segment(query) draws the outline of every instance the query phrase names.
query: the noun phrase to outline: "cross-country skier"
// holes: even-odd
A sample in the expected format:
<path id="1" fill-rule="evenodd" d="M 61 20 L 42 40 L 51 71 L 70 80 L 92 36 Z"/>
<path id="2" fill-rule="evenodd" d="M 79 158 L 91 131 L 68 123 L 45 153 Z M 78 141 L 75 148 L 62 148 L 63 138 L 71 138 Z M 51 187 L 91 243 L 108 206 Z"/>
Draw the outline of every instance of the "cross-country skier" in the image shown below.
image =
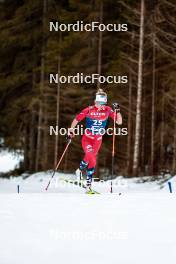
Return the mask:
<path id="1" fill-rule="evenodd" d="M 122 117 L 120 113 L 120 106 L 116 103 L 113 104 L 113 109 L 107 105 L 107 95 L 102 89 L 98 89 L 100 90 L 96 94 L 95 103 L 93 106 L 89 106 L 81 111 L 74 119 L 69 130 L 69 138 L 74 137 L 74 129 L 81 120 L 86 119 L 86 133 L 82 137 L 82 146 L 85 154 L 83 159 L 80 163 L 79 167 L 80 171 L 86 170 L 87 184 L 87 194 L 92 192 L 91 188 L 92 178 L 95 171 L 96 161 L 96 157 L 102 143 L 102 129 L 105 129 L 109 116 L 113 121 L 116 115 L 116 120 L 115 120 L 118 125 L 122 125 Z M 116 114 L 114 113 L 116 108 Z"/>

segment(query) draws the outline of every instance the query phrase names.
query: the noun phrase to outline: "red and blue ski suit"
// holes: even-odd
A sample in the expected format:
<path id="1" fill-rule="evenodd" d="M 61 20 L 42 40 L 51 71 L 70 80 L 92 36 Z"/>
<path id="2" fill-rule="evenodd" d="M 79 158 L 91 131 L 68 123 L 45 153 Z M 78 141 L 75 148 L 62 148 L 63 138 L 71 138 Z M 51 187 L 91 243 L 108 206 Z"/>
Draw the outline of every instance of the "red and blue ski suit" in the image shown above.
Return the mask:
<path id="1" fill-rule="evenodd" d="M 95 106 L 89 106 L 81 111 L 76 117 L 76 120 L 79 122 L 86 118 L 86 132 L 82 137 L 82 146 L 85 153 L 84 159 L 83 157 L 84 162 L 88 163 L 88 169 L 91 168 L 95 168 L 96 164 L 96 157 L 102 143 L 102 137 L 101 132 L 100 134 L 101 129 L 105 129 L 107 122 L 108 118 L 111 117 L 114 121 L 115 115 L 115 114 L 111 107 L 107 106 L 102 106 L 100 110 Z M 118 120 L 118 115 L 117 113 L 116 120 Z"/>

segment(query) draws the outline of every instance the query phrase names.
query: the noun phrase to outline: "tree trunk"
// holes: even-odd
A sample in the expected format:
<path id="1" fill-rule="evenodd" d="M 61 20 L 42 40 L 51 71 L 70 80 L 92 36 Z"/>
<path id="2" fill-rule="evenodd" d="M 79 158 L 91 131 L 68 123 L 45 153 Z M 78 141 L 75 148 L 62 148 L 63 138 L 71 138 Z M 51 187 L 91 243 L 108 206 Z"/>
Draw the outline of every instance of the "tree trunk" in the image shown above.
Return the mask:
<path id="1" fill-rule="evenodd" d="M 156 57 L 155 40 L 155 31 L 154 26 L 155 28 L 155 20 L 153 19 L 153 51 L 153 63 L 152 84 L 152 108 L 151 125 L 151 163 L 150 172 L 152 176 L 154 172 L 154 156 L 155 150 L 154 146 L 155 142 L 154 141 L 155 123 L 155 65 Z"/>
<path id="2" fill-rule="evenodd" d="M 131 64 L 133 63 L 130 63 L 129 76 L 129 92 L 128 97 L 129 95 L 128 106 L 129 107 L 128 114 L 128 130 L 127 147 L 127 169 L 128 175 L 131 175 L 132 153 L 132 88 L 133 82 L 132 77 L 132 73 L 131 69 L 132 65 Z M 134 32 L 132 33 L 131 46 L 131 56 L 132 56 L 134 40 Z"/>
<path id="3" fill-rule="evenodd" d="M 141 5 L 140 24 L 140 35 L 139 52 L 138 71 L 138 76 L 137 95 L 137 100 L 136 119 L 135 139 L 134 148 L 133 167 L 133 176 L 138 175 L 139 160 L 140 142 L 141 122 L 141 113 L 142 93 L 142 87 L 143 67 L 143 53 L 144 33 L 144 0 L 141 0 Z"/>
<path id="4" fill-rule="evenodd" d="M 34 170 L 34 165 L 35 159 L 34 161 L 35 154 L 34 156 L 35 152 L 34 150 L 35 146 L 35 114 L 33 109 L 32 108 L 31 115 L 30 131 L 29 140 L 29 168 L 30 172 L 33 172 Z"/>
<path id="5" fill-rule="evenodd" d="M 144 85 L 143 90 L 143 106 L 142 121 L 141 120 L 142 126 L 142 130 L 141 141 L 142 139 L 141 146 L 141 171 L 144 171 L 144 175 L 145 175 L 146 169 L 146 163 L 145 165 L 146 159 L 145 160 L 146 156 L 146 154 L 145 156 L 146 150 L 146 88 Z"/>
<path id="6" fill-rule="evenodd" d="M 165 129 L 164 120 L 165 122 L 164 118 L 165 120 L 164 116 L 165 106 L 164 91 L 164 88 L 162 88 L 162 106 L 161 121 L 161 127 L 160 142 L 160 170 L 163 169 L 164 157 L 164 139 L 165 131 L 164 131 Z"/>
<path id="7" fill-rule="evenodd" d="M 42 126 L 42 115 L 43 117 L 42 104 L 40 100 L 39 105 L 38 123 L 37 136 L 36 152 L 35 168 L 35 171 L 38 171 L 39 169 L 39 165 L 41 153 L 41 140 L 42 132 L 41 134 Z"/>
<path id="8" fill-rule="evenodd" d="M 99 31 L 98 47 L 98 62 L 97 66 L 98 74 L 101 74 L 102 64 L 102 31 Z M 96 178 L 99 178 L 100 180 L 99 165 L 99 154 L 97 154 L 97 158 L 96 173 Z M 103 21 L 103 2 L 101 2 L 100 5 L 100 23 L 104 22 Z M 97 86 L 97 90 L 100 89 L 100 84 L 98 81 Z"/>
<path id="9" fill-rule="evenodd" d="M 37 171 L 39 170 L 39 166 L 41 166 L 41 170 L 45 168 L 45 166 L 47 158 L 47 136 L 46 132 L 47 120 L 46 99 L 44 96 L 44 92 L 45 70 L 45 40 L 45 34 L 46 18 L 47 0 L 43 0 L 43 19 L 42 17 L 43 24 L 43 37 L 42 42 L 41 59 L 41 63 L 40 82 L 40 97 L 39 106 L 38 123 L 37 142 L 36 155 L 35 170 Z M 41 144 L 42 142 L 42 129 L 44 128 L 44 131 L 43 144 Z M 42 151 L 43 153 L 42 159 L 40 159 L 41 157 Z M 43 118 L 44 120 L 44 127 L 43 126 Z"/>
<path id="10" fill-rule="evenodd" d="M 174 141 L 173 146 L 174 150 L 173 157 L 172 169 L 173 173 L 176 173 L 176 123 L 175 121 L 174 132 L 175 130 L 174 135 Z"/>
<path id="11" fill-rule="evenodd" d="M 43 35 L 42 48 L 41 67 L 41 79 L 40 81 L 41 89 L 43 97 L 43 145 L 42 143 L 43 149 L 42 147 L 43 156 L 41 162 L 42 168 L 44 171 L 47 167 L 48 163 L 48 114 L 47 101 L 47 97 L 45 94 L 45 60 L 46 42 L 46 23 L 47 5 L 47 1 L 49 0 L 43 0 Z"/>
<path id="12" fill-rule="evenodd" d="M 57 96 L 56 111 L 56 125 L 58 128 L 59 130 L 59 120 L 60 104 L 60 82 L 58 82 L 57 87 Z M 59 135 L 56 135 L 55 140 L 55 147 L 54 162 L 54 166 L 58 165 L 57 164 L 58 151 L 58 147 Z M 58 59 L 58 76 L 60 76 L 61 72 L 61 58 L 59 54 Z"/>
<path id="13" fill-rule="evenodd" d="M 99 31 L 98 47 L 98 63 L 97 68 L 99 76 L 101 74 L 102 64 L 102 33 L 103 35 L 102 31 Z M 100 5 L 100 23 L 103 23 L 103 2 L 101 2 Z M 97 85 L 97 89 L 100 89 L 100 84 L 98 81 Z"/>
<path id="14" fill-rule="evenodd" d="M 27 170 L 29 169 L 29 137 L 28 124 L 25 124 L 24 131 L 24 169 Z"/>

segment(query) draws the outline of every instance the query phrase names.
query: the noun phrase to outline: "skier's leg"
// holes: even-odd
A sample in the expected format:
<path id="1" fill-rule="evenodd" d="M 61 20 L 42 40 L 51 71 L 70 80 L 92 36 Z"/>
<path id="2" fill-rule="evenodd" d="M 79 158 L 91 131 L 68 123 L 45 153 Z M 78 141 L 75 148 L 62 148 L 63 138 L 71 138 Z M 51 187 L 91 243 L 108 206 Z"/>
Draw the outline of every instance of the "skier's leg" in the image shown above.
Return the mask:
<path id="1" fill-rule="evenodd" d="M 79 167 L 76 171 L 76 174 L 79 181 L 83 179 L 83 170 L 87 168 L 88 164 L 88 163 L 83 160 L 81 160 Z"/>
<path id="2" fill-rule="evenodd" d="M 82 146 L 85 154 L 83 159 L 80 164 L 80 169 L 82 170 L 86 168 L 90 163 L 91 166 L 92 161 L 94 158 L 93 149 L 92 144 L 93 146 L 93 142 L 92 139 L 89 138 L 85 135 L 83 135 L 82 140 Z"/>
<path id="3" fill-rule="evenodd" d="M 94 168 L 96 161 L 96 160 L 93 149 L 93 145 L 94 139 L 93 140 L 89 138 L 85 135 L 83 135 L 82 140 L 82 146 L 85 153 L 84 159 L 81 161 L 80 166 L 80 170 L 87 168 L 86 172 L 87 182 L 87 187 L 89 188 L 91 187 L 92 177 L 92 176 L 94 172 Z"/>
<path id="4" fill-rule="evenodd" d="M 81 160 L 79 168 L 81 171 L 85 169 L 86 169 L 86 168 L 88 164 L 88 162 L 86 162 L 83 160 Z"/>
<path id="5" fill-rule="evenodd" d="M 101 146 L 102 142 L 101 138 L 100 140 L 98 140 L 95 138 L 91 147 L 91 151 L 87 152 L 87 155 L 89 159 L 88 165 L 88 169 L 95 168 L 96 164 L 96 157 Z"/>
<path id="6" fill-rule="evenodd" d="M 94 144 L 93 147 L 95 156 L 97 156 L 98 153 L 100 149 L 102 142 L 102 136 L 101 138 L 97 138 L 95 142 L 94 140 Z"/>
<path id="7" fill-rule="evenodd" d="M 101 137 L 98 141 L 97 138 L 95 138 L 93 143 L 92 150 L 90 154 L 91 154 L 90 161 L 88 165 L 88 167 L 86 171 L 87 177 L 87 185 L 90 189 L 91 187 L 91 186 L 93 175 L 95 171 L 96 163 L 96 157 L 99 150 L 101 146 L 102 142 Z"/>
<path id="8" fill-rule="evenodd" d="M 86 180 L 87 183 L 86 184 L 88 189 L 91 189 L 92 180 L 94 172 L 95 172 L 95 168 L 94 167 L 92 168 L 88 168 L 86 171 L 86 177 L 87 175 Z"/>
<path id="9" fill-rule="evenodd" d="M 83 161 L 82 159 L 79 166 L 79 170 L 81 171 L 81 174 L 83 170 L 87 168 L 88 164 L 88 159 L 86 155 L 86 149 L 88 142 L 88 141 L 85 135 L 83 135 L 82 138 L 82 147 L 85 153 L 85 155 L 83 159 Z"/>

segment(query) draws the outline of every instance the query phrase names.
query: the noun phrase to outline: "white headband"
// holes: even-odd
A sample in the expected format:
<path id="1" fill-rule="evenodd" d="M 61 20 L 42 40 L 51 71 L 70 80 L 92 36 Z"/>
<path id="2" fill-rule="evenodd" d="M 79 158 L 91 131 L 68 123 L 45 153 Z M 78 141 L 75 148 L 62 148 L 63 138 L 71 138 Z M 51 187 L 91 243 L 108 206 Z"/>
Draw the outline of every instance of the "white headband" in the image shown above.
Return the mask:
<path id="1" fill-rule="evenodd" d="M 105 95 L 97 94 L 96 96 L 96 100 L 94 101 L 101 102 L 107 103 L 107 96 Z"/>

